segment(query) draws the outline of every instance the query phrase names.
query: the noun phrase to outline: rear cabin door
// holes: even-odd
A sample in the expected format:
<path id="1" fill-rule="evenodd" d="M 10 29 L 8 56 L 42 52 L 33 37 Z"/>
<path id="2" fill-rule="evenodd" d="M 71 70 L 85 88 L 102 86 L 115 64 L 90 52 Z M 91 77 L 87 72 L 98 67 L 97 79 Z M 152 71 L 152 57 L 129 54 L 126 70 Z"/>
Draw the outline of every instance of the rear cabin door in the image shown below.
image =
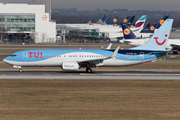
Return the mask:
<path id="1" fill-rule="evenodd" d="M 140 52 L 140 60 L 143 61 L 144 61 L 144 52 Z"/>

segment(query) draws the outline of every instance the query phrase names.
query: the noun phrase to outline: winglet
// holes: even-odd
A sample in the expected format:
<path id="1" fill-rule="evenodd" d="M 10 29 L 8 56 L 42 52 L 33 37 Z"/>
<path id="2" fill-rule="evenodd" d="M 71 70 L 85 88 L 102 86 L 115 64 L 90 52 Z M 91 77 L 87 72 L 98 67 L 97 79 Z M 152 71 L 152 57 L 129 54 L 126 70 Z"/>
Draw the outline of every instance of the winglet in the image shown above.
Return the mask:
<path id="1" fill-rule="evenodd" d="M 120 47 L 119 45 L 111 56 L 111 58 L 117 57 L 116 56 Z"/>
<path id="2" fill-rule="evenodd" d="M 106 50 L 110 50 L 112 45 L 112 43 L 110 43 L 106 49 Z"/>

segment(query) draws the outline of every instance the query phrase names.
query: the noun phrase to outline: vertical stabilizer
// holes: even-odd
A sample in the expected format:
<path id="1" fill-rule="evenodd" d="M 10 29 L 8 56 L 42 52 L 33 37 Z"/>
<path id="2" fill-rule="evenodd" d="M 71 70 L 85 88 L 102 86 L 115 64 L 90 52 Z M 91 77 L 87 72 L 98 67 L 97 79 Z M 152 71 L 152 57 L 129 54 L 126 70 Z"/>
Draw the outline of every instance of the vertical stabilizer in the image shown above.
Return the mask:
<path id="1" fill-rule="evenodd" d="M 155 28 L 155 29 L 159 29 L 159 28 L 166 20 L 167 19 L 169 18 L 169 15 L 165 15 L 156 23 Z"/>
<path id="2" fill-rule="evenodd" d="M 116 16 L 111 20 L 110 25 L 117 26 L 118 24 L 118 20 L 119 16 Z"/>
<path id="3" fill-rule="evenodd" d="M 87 23 L 90 25 L 91 25 L 95 24 L 95 20 L 94 22 L 95 18 L 94 17 Z"/>
<path id="4" fill-rule="evenodd" d="M 108 18 L 104 21 L 103 25 L 108 25 L 110 20 L 110 18 Z"/>
<path id="5" fill-rule="evenodd" d="M 168 40 L 170 34 L 171 26 L 172 28 L 173 19 L 167 19 L 164 23 L 159 29 L 150 39 L 147 43 L 141 46 L 133 48 L 130 49 L 134 50 L 148 50 L 161 51 L 165 51 Z"/>
<path id="6" fill-rule="evenodd" d="M 107 15 L 104 15 L 100 18 L 102 19 L 100 19 L 95 23 L 98 24 L 103 24 L 105 20 L 106 16 Z"/>
<path id="7" fill-rule="evenodd" d="M 126 24 L 122 24 L 121 27 L 122 25 L 123 36 L 124 34 L 124 39 L 137 39 L 137 37 L 136 36 Z"/>
<path id="8" fill-rule="evenodd" d="M 141 28 L 139 27 L 143 28 L 144 25 L 147 17 L 147 15 L 144 15 L 140 18 L 139 18 L 135 24 L 135 28 Z"/>

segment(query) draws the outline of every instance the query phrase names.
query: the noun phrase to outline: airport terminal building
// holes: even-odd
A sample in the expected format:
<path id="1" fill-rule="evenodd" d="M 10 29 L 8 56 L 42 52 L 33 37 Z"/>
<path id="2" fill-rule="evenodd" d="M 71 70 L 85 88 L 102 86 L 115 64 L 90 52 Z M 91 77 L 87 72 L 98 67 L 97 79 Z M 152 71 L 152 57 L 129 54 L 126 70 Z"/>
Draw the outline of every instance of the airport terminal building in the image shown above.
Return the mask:
<path id="1" fill-rule="evenodd" d="M 34 36 L 34 42 L 38 43 L 41 42 L 55 42 L 56 40 L 56 22 L 51 20 L 51 13 L 46 12 L 46 5 L 44 4 L 12 4 L 0 3 L 0 30 L 2 35 L 2 31 L 3 31 L 7 32 L 5 33 L 12 36 L 13 37 L 17 36 L 17 34 L 23 34 L 25 38 L 25 36 L 31 36 L 32 39 Z"/>

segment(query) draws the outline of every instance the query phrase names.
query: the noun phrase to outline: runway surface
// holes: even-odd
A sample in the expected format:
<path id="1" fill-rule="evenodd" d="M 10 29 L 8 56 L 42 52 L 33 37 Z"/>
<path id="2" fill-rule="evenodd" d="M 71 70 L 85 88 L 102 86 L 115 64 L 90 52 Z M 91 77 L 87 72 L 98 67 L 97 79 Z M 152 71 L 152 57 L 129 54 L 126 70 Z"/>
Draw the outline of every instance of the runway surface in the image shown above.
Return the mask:
<path id="1" fill-rule="evenodd" d="M 73 80 L 71 79 L 78 80 L 78 79 L 85 80 L 91 79 L 94 80 L 103 80 L 101 79 L 108 80 L 131 80 L 180 80 L 180 71 L 111 71 L 93 71 L 93 73 L 87 73 L 84 71 L 69 71 L 45 70 L 24 70 L 24 72 L 20 74 L 18 70 L 0 70 L 0 79 L 65 79 L 69 80 L 67 79 Z"/>

